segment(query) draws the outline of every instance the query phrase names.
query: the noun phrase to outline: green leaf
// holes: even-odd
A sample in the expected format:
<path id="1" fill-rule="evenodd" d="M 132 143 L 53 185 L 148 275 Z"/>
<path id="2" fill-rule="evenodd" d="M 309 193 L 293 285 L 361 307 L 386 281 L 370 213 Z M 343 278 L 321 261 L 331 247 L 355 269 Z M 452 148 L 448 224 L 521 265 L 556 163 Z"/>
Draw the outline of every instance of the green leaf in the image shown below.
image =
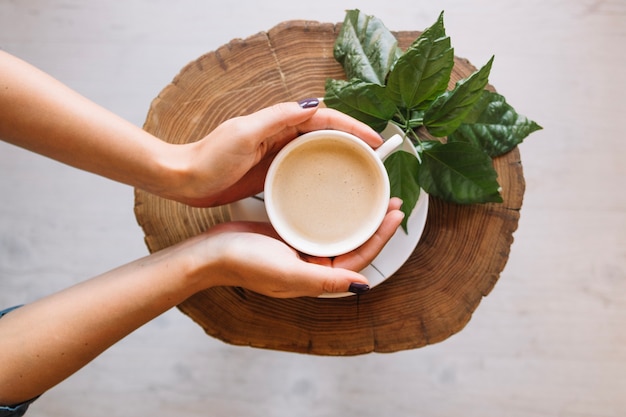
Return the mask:
<path id="1" fill-rule="evenodd" d="M 441 13 L 437 22 L 423 32 L 404 54 L 400 57 L 391 71 L 386 85 L 388 94 L 398 107 L 413 109 L 425 102 L 433 100 L 439 95 L 446 91 L 454 63 L 454 53 L 450 39 L 446 34 L 443 22 L 443 13 Z"/>
<path id="2" fill-rule="evenodd" d="M 508 104 L 503 96 L 494 92 L 484 91 L 481 97 L 467 117 L 464 123 L 454 132 L 448 136 L 448 142 L 465 142 L 473 144 L 486 152 L 493 157 L 507 153 L 523 141 L 530 133 L 542 129 L 538 124 L 517 113 L 513 107 Z"/>
<path id="3" fill-rule="evenodd" d="M 328 79 L 326 83 L 326 94 L 324 100 L 325 106 L 338 110 L 351 116 L 367 124 L 375 130 L 380 132 L 386 127 L 388 122 L 393 116 L 396 111 L 396 107 L 388 98 L 385 92 L 385 88 L 377 84 L 369 83 L 359 80 L 345 81 Z"/>
<path id="4" fill-rule="evenodd" d="M 403 202 L 401 209 L 405 216 L 401 225 L 406 233 L 408 233 L 407 225 L 409 217 L 413 210 L 418 200 L 420 192 L 420 186 L 418 182 L 418 172 L 420 167 L 418 159 L 413 154 L 403 151 L 398 151 L 393 153 L 385 160 L 384 164 L 387 170 L 389 176 L 391 188 L 391 196 L 401 198 Z"/>
<path id="5" fill-rule="evenodd" d="M 422 162 L 418 174 L 418 182 L 425 191 L 431 195 L 452 202 L 463 204 L 494 202 L 502 202 L 497 179 L 497 173 L 493 167 L 491 158 L 485 153 L 471 144 L 459 142 L 445 144 L 441 143 L 431 145 L 421 153 Z"/>
<path id="6" fill-rule="evenodd" d="M 420 189 L 446 201 L 466 204 L 503 201 L 491 157 L 504 153 L 516 146 L 529 134 L 542 127 L 518 113 L 500 95 L 485 91 L 493 61 L 493 57 L 480 69 L 467 78 L 458 82 L 451 91 L 446 91 L 454 64 L 454 51 L 445 30 L 442 12 L 436 22 L 422 33 L 403 54 L 395 38 L 379 19 L 363 14 L 358 10 L 348 10 L 334 48 L 335 58 L 343 67 L 348 81 L 329 80 L 326 84 L 326 105 L 348 114 L 382 132 L 389 122 L 397 124 L 416 144 L 419 158 L 405 152 L 395 153 L 385 161 L 392 183 L 393 194 L 404 200 L 403 210 L 407 215 L 403 224 L 405 231 L 408 217 L 417 201 Z M 433 138 L 448 137 L 446 144 Z"/>
<path id="7" fill-rule="evenodd" d="M 369 82 L 384 85 L 388 72 L 403 52 L 397 45 L 397 40 L 393 35 L 378 18 L 363 14 L 358 10 L 349 10 L 346 14 L 343 24 L 334 46 L 334 56 L 337 61 L 342 64 L 348 80 L 356 78 Z"/>
<path id="8" fill-rule="evenodd" d="M 475 104 L 480 98 L 484 89 L 487 84 L 489 75 L 493 61 L 493 57 L 481 69 L 475 72 L 469 77 L 456 83 L 455 88 L 439 96 L 426 111 L 424 117 L 424 125 L 431 134 L 437 137 L 443 137 L 448 135 L 455 131 L 463 122 Z"/>

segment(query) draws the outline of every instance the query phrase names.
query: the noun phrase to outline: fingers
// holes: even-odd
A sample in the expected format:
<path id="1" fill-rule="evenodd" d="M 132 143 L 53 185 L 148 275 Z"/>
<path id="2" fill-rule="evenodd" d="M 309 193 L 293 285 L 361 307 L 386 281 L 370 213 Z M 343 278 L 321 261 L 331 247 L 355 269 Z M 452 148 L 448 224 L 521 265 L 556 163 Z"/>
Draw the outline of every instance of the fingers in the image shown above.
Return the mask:
<path id="1" fill-rule="evenodd" d="M 404 213 L 399 210 L 402 204 L 400 199 L 395 197 L 390 199 L 388 211 L 380 227 L 368 241 L 355 250 L 347 254 L 336 257 L 333 264 L 334 267 L 344 268 L 356 271 L 360 271 L 372 262 L 381 251 L 385 245 L 393 236 L 400 225 L 404 217 Z"/>
<path id="2" fill-rule="evenodd" d="M 259 141 L 270 139 L 274 141 L 288 140 L 292 139 L 298 135 L 298 130 L 296 126 L 304 123 L 316 113 L 317 107 L 302 108 L 297 102 L 284 102 L 267 107 L 248 115 L 229 120 L 229 122 L 234 120 L 236 121 L 231 128 L 236 128 L 236 132 L 237 136 L 244 137 L 255 138 Z M 269 143 L 269 148 L 273 145 Z"/>
<path id="3" fill-rule="evenodd" d="M 231 233 L 248 235 L 245 261 L 254 264 L 254 269 L 258 268 L 269 274 L 267 283 L 261 285 L 258 280 L 250 287 L 245 284 L 237 284 L 273 297 L 283 298 L 305 296 L 317 296 L 323 293 L 347 292 L 362 293 L 369 289 L 367 279 L 359 273 L 376 258 L 386 244 L 393 236 L 404 218 L 404 214 L 399 210 L 403 202 L 396 197 L 389 200 L 388 211 L 381 225 L 374 235 L 362 246 L 351 252 L 334 258 L 314 257 L 301 254 L 284 244 L 269 223 L 251 222 L 232 222 L 219 224 L 209 230 L 207 234 L 226 234 Z M 250 248 L 267 251 L 266 255 L 256 258 Z M 262 236 L 267 240 L 251 240 L 251 236 Z M 253 276 L 263 276 L 257 271 Z M 236 252 L 242 255 L 243 249 Z"/>
<path id="4" fill-rule="evenodd" d="M 288 298 L 306 296 L 318 296 L 324 293 L 362 292 L 369 288 L 367 279 L 359 273 L 349 269 L 337 268 L 319 263 L 309 263 L 294 250 L 281 242 L 270 224 L 257 222 L 230 222 L 213 226 L 205 235 L 219 238 L 223 248 L 234 242 L 235 246 L 225 252 L 229 258 L 234 256 L 234 260 L 227 261 L 230 271 L 222 274 L 227 280 L 219 284 L 240 286 L 276 298 Z"/>
<path id="5" fill-rule="evenodd" d="M 384 141 L 378 133 L 365 124 L 345 114 L 333 109 L 325 108 L 320 108 L 312 117 L 302 124 L 300 127 L 302 133 L 315 130 L 330 129 L 339 130 L 350 133 L 360 138 L 373 148 L 379 147 Z"/>
<path id="6" fill-rule="evenodd" d="M 369 289 L 368 281 L 364 276 L 357 272 L 347 269 L 322 266 L 320 264 L 300 262 L 305 266 L 301 269 L 302 273 L 298 278 L 294 277 L 294 283 L 298 286 L 292 290 L 302 292 L 300 295 L 311 296 L 315 297 L 325 293 L 343 293 L 347 292 L 362 293 Z"/>
<path id="7" fill-rule="evenodd" d="M 252 135 L 258 138 L 269 138 L 273 137 L 277 140 L 293 139 L 297 135 L 311 131 L 325 129 L 341 130 L 355 135 L 363 140 L 375 149 L 384 142 L 379 134 L 365 124 L 337 110 L 317 107 L 314 100 L 310 99 L 299 102 L 286 102 L 276 104 L 258 111 L 247 116 L 243 116 L 245 123 L 240 123 L 239 132 L 245 135 Z"/>
<path id="8" fill-rule="evenodd" d="M 375 233 L 368 241 L 358 248 L 346 254 L 338 256 L 334 259 L 322 257 L 317 257 L 302 255 L 303 258 L 308 262 L 328 267 L 345 269 L 355 271 L 360 271 L 370 264 L 382 250 L 386 244 L 393 236 L 404 218 L 404 213 L 400 211 L 402 200 L 395 197 L 390 199 L 386 216 L 378 229 Z"/>
<path id="9" fill-rule="evenodd" d="M 389 202 L 388 211 L 399 210 L 400 210 L 401 206 L 402 206 L 403 202 L 400 198 L 396 197 L 392 197 Z"/>

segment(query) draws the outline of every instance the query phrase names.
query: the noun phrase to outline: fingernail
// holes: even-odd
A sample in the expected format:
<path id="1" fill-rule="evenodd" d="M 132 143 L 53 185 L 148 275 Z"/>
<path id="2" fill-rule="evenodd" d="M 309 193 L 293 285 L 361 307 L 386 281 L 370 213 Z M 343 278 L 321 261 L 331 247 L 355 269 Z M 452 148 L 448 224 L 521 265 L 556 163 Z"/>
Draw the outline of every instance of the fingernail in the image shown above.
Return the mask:
<path id="1" fill-rule="evenodd" d="M 299 101 L 298 102 L 301 108 L 306 109 L 316 107 L 319 105 L 319 99 L 317 98 L 306 98 L 308 99 L 303 99 Z"/>
<path id="2" fill-rule="evenodd" d="M 369 291 L 370 289 L 369 285 L 361 283 L 356 283 L 356 282 L 350 284 L 348 291 L 355 294 L 363 294 Z"/>

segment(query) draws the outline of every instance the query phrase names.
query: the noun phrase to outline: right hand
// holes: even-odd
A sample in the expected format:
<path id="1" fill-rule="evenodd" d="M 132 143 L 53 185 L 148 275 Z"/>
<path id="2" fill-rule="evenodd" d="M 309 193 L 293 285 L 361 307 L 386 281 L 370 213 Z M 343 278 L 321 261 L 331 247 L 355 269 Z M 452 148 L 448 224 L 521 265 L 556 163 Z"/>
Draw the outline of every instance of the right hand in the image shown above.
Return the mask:
<path id="1" fill-rule="evenodd" d="M 205 273 L 204 278 L 210 276 L 211 286 L 223 285 L 230 286 L 239 286 L 271 297 L 286 298 L 305 296 L 318 296 L 324 293 L 347 292 L 352 283 L 368 284 L 367 278 L 358 272 L 371 263 L 398 228 L 404 216 L 400 210 L 401 200 L 392 197 L 385 219 L 375 234 L 364 244 L 350 253 L 333 258 L 323 258 L 303 255 L 280 240 L 269 223 L 233 222 L 216 225 L 203 236 L 215 251 L 215 245 L 219 245 L 218 266 Z"/>

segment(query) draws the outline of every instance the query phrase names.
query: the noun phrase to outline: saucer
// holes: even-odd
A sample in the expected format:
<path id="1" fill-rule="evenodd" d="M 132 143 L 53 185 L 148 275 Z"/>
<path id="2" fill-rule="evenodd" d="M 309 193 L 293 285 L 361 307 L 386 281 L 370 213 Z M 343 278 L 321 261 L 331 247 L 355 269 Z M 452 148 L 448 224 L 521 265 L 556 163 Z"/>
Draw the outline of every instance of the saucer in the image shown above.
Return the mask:
<path id="1" fill-rule="evenodd" d="M 408 220 L 407 228 L 408 234 L 401 228 L 398 229 L 376 258 L 365 268 L 359 272 L 368 277 L 370 288 L 375 287 L 394 274 L 406 261 L 410 257 L 418 243 L 423 232 L 427 217 L 429 200 L 428 195 L 425 191 L 421 190 L 418 200 Z M 256 196 L 240 200 L 229 205 L 232 221 L 246 221 L 269 222 L 263 199 L 263 193 Z M 398 133 L 402 134 L 401 130 L 391 123 L 381 134 L 384 138 L 388 138 Z M 403 143 L 398 149 L 417 155 L 414 147 L 409 140 L 405 138 Z M 323 294 L 319 297 L 328 298 L 335 298 L 355 295 L 347 292 L 342 293 Z"/>

